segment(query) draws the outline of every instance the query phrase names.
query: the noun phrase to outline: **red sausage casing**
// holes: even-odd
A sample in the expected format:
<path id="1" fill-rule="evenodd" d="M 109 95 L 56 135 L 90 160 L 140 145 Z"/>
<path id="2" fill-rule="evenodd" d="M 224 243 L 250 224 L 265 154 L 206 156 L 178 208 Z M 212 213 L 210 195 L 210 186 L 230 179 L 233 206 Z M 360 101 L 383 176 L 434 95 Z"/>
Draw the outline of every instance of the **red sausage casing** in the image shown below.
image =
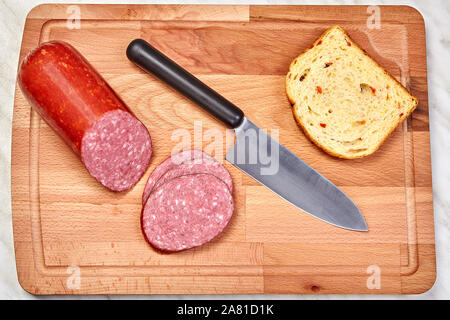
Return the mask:
<path id="1" fill-rule="evenodd" d="M 27 100 L 46 122 L 72 149 L 79 157 L 91 175 L 106 187 L 114 191 L 122 191 L 130 188 L 139 181 L 149 165 L 152 149 L 150 136 L 144 125 L 130 112 L 125 104 L 106 82 L 81 54 L 70 45 L 61 41 L 52 41 L 42 44 L 27 55 L 20 66 L 18 77 L 20 87 Z"/>

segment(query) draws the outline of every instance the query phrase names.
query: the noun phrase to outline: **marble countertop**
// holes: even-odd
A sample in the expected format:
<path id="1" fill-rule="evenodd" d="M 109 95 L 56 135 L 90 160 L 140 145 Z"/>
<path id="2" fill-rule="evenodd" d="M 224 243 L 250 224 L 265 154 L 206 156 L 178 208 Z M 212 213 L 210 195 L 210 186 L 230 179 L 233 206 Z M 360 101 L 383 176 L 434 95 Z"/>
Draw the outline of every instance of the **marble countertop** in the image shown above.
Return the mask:
<path id="1" fill-rule="evenodd" d="M 259 295 L 237 296 L 246 299 L 343 299 L 450 299 L 450 101 L 450 74 L 448 70 L 448 61 L 450 61 L 450 38 L 448 32 L 450 28 L 450 2 L 446 0 L 435 0 L 431 2 L 427 0 L 393 1 L 361 1 L 355 0 L 333 1 L 229 1 L 225 3 L 243 4 L 375 4 L 395 4 L 410 5 L 418 9 L 425 18 L 427 37 L 428 77 L 429 99 L 434 205 L 436 240 L 437 280 L 433 288 L 424 294 L 407 296 L 393 295 L 322 295 L 318 296 L 300 295 Z M 12 229 L 10 164 L 12 115 L 16 74 L 19 52 L 26 15 L 33 7 L 41 3 L 110 3 L 114 1 L 78 1 L 0 0 L 0 40 L 3 45 L 0 49 L 1 72 L 0 85 L 0 299 L 52 299 L 52 296 L 33 296 L 22 289 L 17 280 Z M 139 299 L 189 298 L 196 299 L 230 299 L 236 296 L 207 295 L 193 296 L 173 295 L 135 296 Z M 122 0 L 121 3 L 224 3 L 223 1 L 131 1 Z M 93 298 L 92 296 L 58 296 L 58 298 L 74 299 Z M 120 299 L 126 296 L 108 296 L 93 296 L 97 299 Z"/>

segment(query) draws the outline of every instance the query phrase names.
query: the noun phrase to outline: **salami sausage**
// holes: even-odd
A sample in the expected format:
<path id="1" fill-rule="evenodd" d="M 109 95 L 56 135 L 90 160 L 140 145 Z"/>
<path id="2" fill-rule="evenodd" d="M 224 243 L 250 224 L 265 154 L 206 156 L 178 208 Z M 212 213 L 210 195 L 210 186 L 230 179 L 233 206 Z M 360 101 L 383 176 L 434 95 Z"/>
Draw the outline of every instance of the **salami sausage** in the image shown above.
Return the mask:
<path id="1" fill-rule="evenodd" d="M 233 199 L 228 187 L 223 181 L 212 175 L 206 174 L 192 174 L 178 177 L 166 182 L 152 192 L 143 208 L 141 218 L 142 230 L 147 241 L 155 248 L 162 251 L 172 252 L 179 251 L 199 246 L 211 240 L 221 233 L 232 217 L 234 209 Z"/>
<path id="2" fill-rule="evenodd" d="M 114 191 L 122 191 L 130 188 L 137 183 L 148 167 L 152 151 L 151 138 L 146 128 L 130 111 L 122 100 L 79 52 L 69 44 L 61 41 L 52 41 L 43 44 L 29 53 L 23 61 L 19 70 L 18 83 L 24 95 L 31 105 L 45 121 L 66 143 L 80 158 L 90 174 L 104 186 Z"/>

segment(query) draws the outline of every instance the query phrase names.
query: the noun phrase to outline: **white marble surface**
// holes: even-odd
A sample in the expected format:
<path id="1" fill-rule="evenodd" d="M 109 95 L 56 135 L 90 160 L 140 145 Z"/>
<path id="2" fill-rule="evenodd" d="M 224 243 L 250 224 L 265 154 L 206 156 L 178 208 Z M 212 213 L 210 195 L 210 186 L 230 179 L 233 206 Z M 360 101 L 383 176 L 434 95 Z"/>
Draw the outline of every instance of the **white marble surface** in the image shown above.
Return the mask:
<path id="1" fill-rule="evenodd" d="M 273 298 L 278 299 L 334 299 L 345 298 L 354 299 L 385 298 L 432 299 L 450 299 L 450 74 L 449 70 L 450 52 L 450 0 L 382 1 L 333 1 L 227 1 L 227 3 L 282 4 L 407 4 L 415 7 L 424 15 L 427 33 L 428 77 L 433 180 L 437 263 L 437 280 L 433 288 L 424 294 L 411 296 L 333 295 L 312 296 L 304 295 L 264 295 L 240 296 L 240 298 L 253 299 Z M 0 0 L 0 41 L 2 45 L 0 49 L 1 74 L 0 83 L 0 299 L 50 299 L 54 297 L 42 297 L 30 295 L 21 288 L 17 279 L 15 264 L 11 217 L 10 174 L 11 129 L 12 123 L 14 89 L 20 44 L 26 15 L 32 7 L 44 2 L 93 3 L 111 3 L 115 1 L 78 1 Z M 157 296 L 136 296 L 140 299 L 176 298 L 180 299 L 193 298 L 231 299 L 237 296 L 167 296 L 159 295 Z M 179 3 L 183 1 L 116 1 L 123 3 Z M 95 298 L 115 299 L 130 298 L 130 296 L 95 296 Z M 184 1 L 184 3 L 224 3 L 224 1 Z M 82 295 L 82 297 L 66 297 L 71 299 L 90 298 Z"/>

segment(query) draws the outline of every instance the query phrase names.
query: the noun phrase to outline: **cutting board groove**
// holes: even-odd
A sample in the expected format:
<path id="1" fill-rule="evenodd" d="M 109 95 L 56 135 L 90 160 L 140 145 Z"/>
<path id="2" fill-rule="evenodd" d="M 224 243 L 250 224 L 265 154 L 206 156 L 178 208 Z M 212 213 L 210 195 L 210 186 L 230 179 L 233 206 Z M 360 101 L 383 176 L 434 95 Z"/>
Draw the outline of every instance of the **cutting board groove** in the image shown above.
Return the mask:
<path id="1" fill-rule="evenodd" d="M 130 192 L 118 194 L 107 191 L 89 176 L 80 162 L 30 107 L 17 87 L 15 96 L 12 151 L 12 197 L 14 236 L 18 276 L 23 289 L 35 294 L 259 293 L 417 293 L 425 291 L 433 285 L 435 277 L 435 259 L 426 72 L 425 32 L 423 18 L 416 10 L 405 6 L 381 6 L 382 29 L 367 29 L 367 6 L 213 6 L 191 5 L 76 5 L 81 15 L 80 29 L 68 28 L 67 21 L 74 9 L 70 5 L 46 4 L 34 8 L 27 17 L 20 56 L 20 62 L 27 52 L 42 42 L 58 39 L 71 43 L 92 63 L 150 130 L 154 146 L 154 155 L 149 172 Z M 235 186 L 236 211 L 230 225 L 221 236 L 204 246 L 176 254 L 161 254 L 148 247 L 141 233 L 139 222 L 140 200 L 146 179 L 155 166 L 168 156 L 179 141 L 180 131 L 195 139 L 195 125 L 202 123 L 203 148 L 209 150 L 214 133 L 222 143 L 214 155 L 221 160 L 232 142 L 226 140 L 226 128 L 166 85 L 133 66 L 125 57 L 125 48 L 132 39 L 141 37 L 147 40 L 244 110 L 253 121 L 267 130 L 278 129 L 281 142 L 330 179 L 354 200 L 365 216 L 370 231 L 366 233 L 351 232 L 328 225 L 301 212 L 228 164 Z M 341 24 L 358 44 L 420 99 L 419 107 L 409 119 L 397 129 L 377 153 L 367 158 L 355 160 L 339 160 L 326 155 L 309 142 L 295 123 L 284 90 L 284 78 L 291 59 L 306 48 L 327 28 L 334 24 Z M 381 288 L 369 286 L 373 270 L 380 270 Z"/>

